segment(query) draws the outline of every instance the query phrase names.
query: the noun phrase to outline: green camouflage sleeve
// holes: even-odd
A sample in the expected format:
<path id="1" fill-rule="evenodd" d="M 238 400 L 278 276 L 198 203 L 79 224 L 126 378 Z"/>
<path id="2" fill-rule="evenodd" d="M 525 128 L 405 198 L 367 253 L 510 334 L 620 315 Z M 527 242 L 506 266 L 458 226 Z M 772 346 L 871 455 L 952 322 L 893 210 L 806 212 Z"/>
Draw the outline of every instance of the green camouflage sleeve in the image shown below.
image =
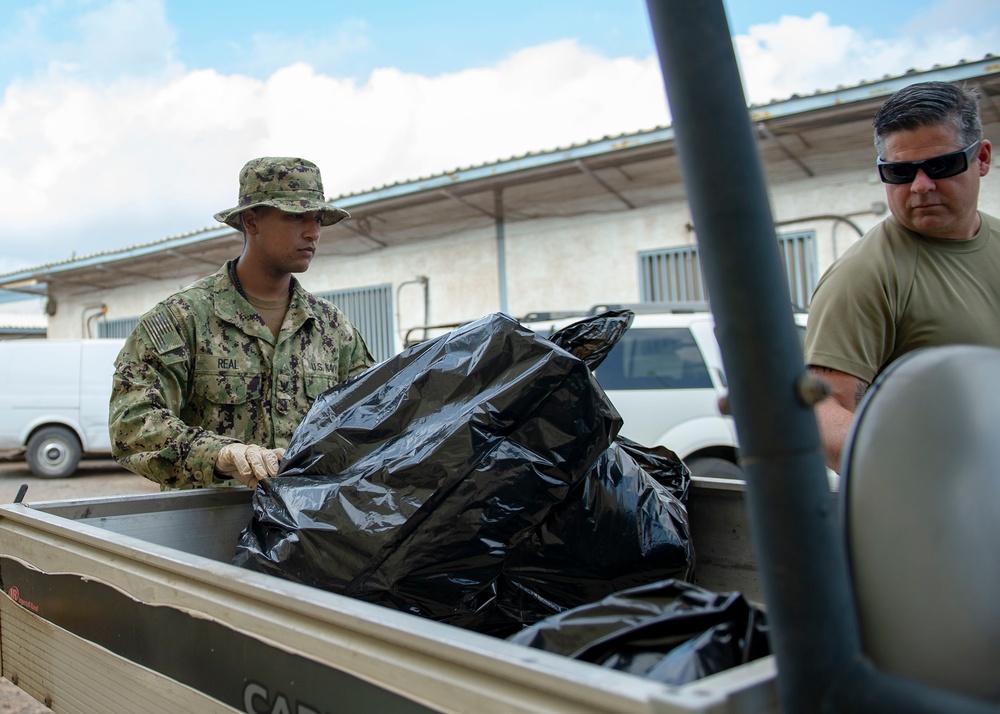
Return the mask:
<path id="1" fill-rule="evenodd" d="M 364 339 L 355 327 L 353 330 L 354 338 L 345 346 L 348 353 L 345 357 L 344 363 L 348 365 L 347 377 L 352 377 L 366 370 L 374 364 L 374 360 Z"/>
<path id="2" fill-rule="evenodd" d="M 235 441 L 198 427 L 188 426 L 179 417 L 187 394 L 191 368 L 191 352 L 183 335 L 167 307 L 159 306 L 142 317 L 139 324 L 127 340 L 117 360 L 110 406 L 109 423 L 114 459 L 125 468 L 169 488 L 193 488 L 228 483 L 215 475 L 214 465 L 221 447 Z"/>

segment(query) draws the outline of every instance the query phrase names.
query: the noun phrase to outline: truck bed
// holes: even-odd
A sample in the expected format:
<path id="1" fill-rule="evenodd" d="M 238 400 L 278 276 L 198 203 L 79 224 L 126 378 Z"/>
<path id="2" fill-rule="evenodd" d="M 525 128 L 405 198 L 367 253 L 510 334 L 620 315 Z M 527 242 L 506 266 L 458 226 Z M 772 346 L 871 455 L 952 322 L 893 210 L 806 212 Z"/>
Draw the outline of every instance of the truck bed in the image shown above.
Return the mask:
<path id="1" fill-rule="evenodd" d="M 375 712 L 734 712 L 776 710 L 772 656 L 680 687 L 671 687 L 230 565 L 238 536 L 251 517 L 251 493 L 244 489 L 222 489 L 0 506 L 0 652 L 4 675 L 41 702 L 49 697 L 53 711 L 94 712 Z M 745 515 L 742 483 L 699 479 L 693 484 L 689 506 L 700 584 L 716 591 L 739 590 L 751 599 L 760 601 Z"/>

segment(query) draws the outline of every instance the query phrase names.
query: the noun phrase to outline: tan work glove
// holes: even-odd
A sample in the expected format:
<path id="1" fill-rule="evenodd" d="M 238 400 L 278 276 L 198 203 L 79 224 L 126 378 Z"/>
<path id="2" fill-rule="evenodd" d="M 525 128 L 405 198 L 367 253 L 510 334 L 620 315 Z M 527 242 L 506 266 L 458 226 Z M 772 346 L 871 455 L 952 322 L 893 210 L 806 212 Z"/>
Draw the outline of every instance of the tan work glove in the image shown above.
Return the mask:
<path id="1" fill-rule="evenodd" d="M 224 475 L 234 478 L 251 488 L 256 489 L 259 480 L 275 476 L 278 472 L 281 459 L 286 451 L 282 448 L 269 449 L 253 444 L 232 443 L 226 445 L 219 453 L 215 466 L 216 471 Z"/>

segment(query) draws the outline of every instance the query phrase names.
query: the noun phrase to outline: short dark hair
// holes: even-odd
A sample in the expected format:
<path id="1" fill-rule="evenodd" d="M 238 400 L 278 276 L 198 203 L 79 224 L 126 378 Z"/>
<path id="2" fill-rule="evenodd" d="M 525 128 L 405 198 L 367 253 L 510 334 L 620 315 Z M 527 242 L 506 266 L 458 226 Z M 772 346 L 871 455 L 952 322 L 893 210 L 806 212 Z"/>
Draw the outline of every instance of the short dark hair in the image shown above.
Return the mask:
<path id="1" fill-rule="evenodd" d="M 873 120 L 875 147 L 880 157 L 884 158 L 885 138 L 894 132 L 917 129 L 926 126 L 951 125 L 954 129 L 961 148 L 982 139 L 982 123 L 980 113 L 978 94 L 974 88 L 943 82 L 934 81 L 913 84 L 899 90 L 890 96 L 877 112 Z"/>

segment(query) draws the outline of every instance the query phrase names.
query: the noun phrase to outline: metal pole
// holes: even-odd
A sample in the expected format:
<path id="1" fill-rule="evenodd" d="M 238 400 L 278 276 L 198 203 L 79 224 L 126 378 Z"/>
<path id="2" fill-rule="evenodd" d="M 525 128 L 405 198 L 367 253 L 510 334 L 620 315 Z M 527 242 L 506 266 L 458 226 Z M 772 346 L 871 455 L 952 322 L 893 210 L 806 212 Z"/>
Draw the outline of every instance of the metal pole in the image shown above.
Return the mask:
<path id="1" fill-rule="evenodd" d="M 809 385 L 793 320 L 786 278 L 780 260 L 761 159 L 744 96 L 722 0 L 648 0 L 647 4 L 663 72 L 681 164 L 730 389 L 729 400 L 741 443 L 741 464 L 747 474 L 747 509 L 779 672 L 779 694 L 785 712 L 818 712 L 842 666 L 860 659 L 861 648 L 844 552 L 838 541 L 816 421 L 806 395 Z"/>
<path id="2" fill-rule="evenodd" d="M 646 0 L 672 111 L 679 157 L 700 245 L 702 260 L 730 386 L 730 403 L 741 441 L 741 464 L 747 474 L 747 509 L 778 667 L 779 691 L 783 712 L 849 712 L 853 714 L 972 714 L 1000 712 L 1000 704 L 980 700 L 876 670 L 862 652 L 844 547 L 837 536 L 837 515 L 829 510 L 830 498 L 811 401 L 816 393 L 805 377 L 802 355 L 794 330 L 789 297 L 779 256 L 762 166 L 743 93 L 722 0 Z"/>

